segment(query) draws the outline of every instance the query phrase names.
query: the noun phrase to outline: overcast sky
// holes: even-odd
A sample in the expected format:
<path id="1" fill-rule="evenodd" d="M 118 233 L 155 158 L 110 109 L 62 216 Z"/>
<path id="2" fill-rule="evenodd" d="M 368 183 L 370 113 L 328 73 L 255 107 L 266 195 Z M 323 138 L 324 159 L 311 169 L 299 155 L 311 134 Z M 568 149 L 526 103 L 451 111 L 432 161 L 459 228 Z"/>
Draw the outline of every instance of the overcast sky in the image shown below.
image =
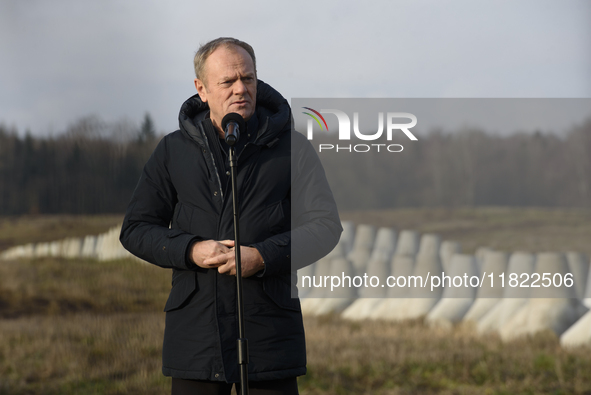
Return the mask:
<path id="1" fill-rule="evenodd" d="M 93 114 L 108 122 L 124 119 L 139 123 L 146 111 L 151 114 L 159 131 L 168 132 L 176 130 L 178 110 L 183 101 L 194 93 L 192 59 L 199 44 L 220 36 L 234 36 L 250 43 L 256 51 L 259 78 L 271 84 L 289 99 L 297 97 L 484 97 L 591 98 L 591 0 L 532 0 L 456 1 L 426 0 L 358 2 L 352 1 L 200 1 L 190 0 L 160 1 L 0 0 L 0 123 L 37 135 L 58 134 L 77 119 Z"/>

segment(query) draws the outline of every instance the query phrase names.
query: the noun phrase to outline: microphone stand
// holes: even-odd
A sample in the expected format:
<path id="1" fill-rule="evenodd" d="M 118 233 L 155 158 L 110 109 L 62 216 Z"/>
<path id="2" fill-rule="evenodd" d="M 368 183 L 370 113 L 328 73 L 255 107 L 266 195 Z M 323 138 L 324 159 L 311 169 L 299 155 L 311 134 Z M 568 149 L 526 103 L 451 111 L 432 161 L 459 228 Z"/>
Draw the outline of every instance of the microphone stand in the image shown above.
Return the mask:
<path id="1" fill-rule="evenodd" d="M 235 154 L 235 148 L 231 144 L 229 154 L 229 159 L 231 171 L 231 177 L 233 204 L 235 252 L 236 272 L 237 296 L 238 319 L 239 329 L 239 337 L 237 340 L 237 353 L 240 372 L 241 395 L 248 395 L 248 342 L 245 337 L 244 312 L 242 278 L 241 261 L 239 231 L 239 210 L 236 175 L 237 169 L 237 160 Z"/>

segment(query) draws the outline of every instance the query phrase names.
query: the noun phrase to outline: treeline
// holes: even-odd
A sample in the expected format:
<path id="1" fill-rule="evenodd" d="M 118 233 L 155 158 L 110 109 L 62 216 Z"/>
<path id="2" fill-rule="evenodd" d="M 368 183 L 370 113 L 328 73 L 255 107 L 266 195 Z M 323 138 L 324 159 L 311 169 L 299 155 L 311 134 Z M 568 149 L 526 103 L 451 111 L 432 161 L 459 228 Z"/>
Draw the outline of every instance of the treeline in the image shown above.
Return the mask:
<path id="1" fill-rule="evenodd" d="M 340 209 L 368 209 L 436 206 L 447 207 L 499 205 L 510 206 L 534 206 L 591 207 L 591 119 L 583 124 L 572 128 L 566 136 L 540 133 L 518 134 L 503 137 L 476 130 L 465 130 L 450 134 L 434 132 L 418 141 L 403 140 L 391 142 L 401 144 L 404 148 L 401 153 L 386 153 L 384 147 L 379 154 L 374 149 L 366 153 L 332 149 L 323 151 L 319 154 L 322 160 Z M 316 135 L 313 141 L 317 151 L 320 143 L 325 142 L 335 145 L 335 138 L 316 141 Z M 366 147 L 357 147 L 361 152 Z M 348 146 L 341 141 L 340 146 Z"/>
<path id="2" fill-rule="evenodd" d="M 69 127 L 66 132 L 56 137 L 42 138 L 30 136 L 20 137 L 16 132 L 0 125 L 0 215 L 43 214 L 65 213 L 78 214 L 121 213 L 125 210 L 144 164 L 159 140 L 150 117 L 147 113 L 140 126 L 124 121 L 105 123 L 93 116 L 81 119 Z"/>
<path id="3" fill-rule="evenodd" d="M 365 153 L 342 150 L 325 150 L 320 155 L 340 209 L 373 209 L 403 207 L 445 206 L 449 207 L 489 205 L 591 207 L 591 119 L 562 137 L 550 134 L 516 134 L 504 137 L 487 134 L 477 130 L 466 130 L 451 134 L 434 132 L 416 141 L 392 141 L 403 145 L 403 152 L 391 153 L 384 150 Z M 123 213 L 145 163 L 159 140 L 150 118 L 148 114 L 139 127 L 128 122 L 106 123 L 92 117 L 82 119 L 70 126 L 66 132 L 56 137 L 19 137 L 16 131 L 0 126 L 0 215 L 67 213 L 76 214 Z M 313 143 L 317 150 L 320 143 L 336 144 L 334 137 L 315 137 Z"/>

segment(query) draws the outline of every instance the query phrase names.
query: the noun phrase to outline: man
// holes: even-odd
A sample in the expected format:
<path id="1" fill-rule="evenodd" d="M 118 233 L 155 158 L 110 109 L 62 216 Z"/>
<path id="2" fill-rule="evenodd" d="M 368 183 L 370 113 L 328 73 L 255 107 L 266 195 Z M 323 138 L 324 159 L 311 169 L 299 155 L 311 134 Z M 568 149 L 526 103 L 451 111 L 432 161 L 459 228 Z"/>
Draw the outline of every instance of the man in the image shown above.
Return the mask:
<path id="1" fill-rule="evenodd" d="M 166 321 L 163 350 L 163 374 L 173 377 L 172 394 L 198 393 L 229 394 L 232 383 L 239 382 L 236 346 L 238 336 L 234 255 L 232 199 L 227 147 L 221 125 L 222 118 L 229 112 L 239 113 L 247 122 L 236 145 L 238 164 L 237 182 L 239 191 L 242 274 L 243 278 L 245 329 L 249 347 L 249 382 L 251 394 L 298 394 L 296 376 L 306 374 L 305 340 L 299 300 L 291 296 L 295 270 L 320 258 L 334 248 L 342 230 L 334 201 L 320 163 L 311 145 L 301 134 L 292 131 L 291 111 L 287 102 L 277 91 L 257 79 L 255 54 L 250 45 L 232 38 L 219 38 L 201 46 L 195 57 L 195 86 L 198 93 L 183 104 L 179 115 L 180 129 L 164 137 L 146 164 L 127 211 L 120 238 L 123 245 L 138 257 L 165 268 L 172 268 L 172 288 L 165 307 Z"/>

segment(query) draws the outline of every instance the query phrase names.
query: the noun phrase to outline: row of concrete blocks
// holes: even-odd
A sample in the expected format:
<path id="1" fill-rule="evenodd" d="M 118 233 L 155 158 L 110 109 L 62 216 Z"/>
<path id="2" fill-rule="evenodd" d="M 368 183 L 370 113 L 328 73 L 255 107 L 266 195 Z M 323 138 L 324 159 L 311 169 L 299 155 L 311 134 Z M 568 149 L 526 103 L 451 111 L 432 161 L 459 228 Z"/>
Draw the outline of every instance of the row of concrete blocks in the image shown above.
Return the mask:
<path id="1" fill-rule="evenodd" d="M 125 250 L 119 241 L 120 225 L 112 228 L 105 233 L 98 235 L 90 235 L 83 238 L 68 238 L 51 242 L 31 243 L 24 245 L 12 247 L 0 253 L 0 259 L 4 260 L 21 259 L 27 259 L 51 257 L 67 258 L 71 259 L 82 258 L 96 259 L 102 261 L 112 260 L 133 257 L 127 250 Z"/>
<path id="2" fill-rule="evenodd" d="M 505 341 L 533 334 L 545 330 L 552 330 L 558 335 L 563 346 L 572 347 L 591 343 L 591 275 L 589 259 L 583 254 L 574 252 L 564 253 L 553 252 L 534 254 L 519 251 L 509 254 L 482 247 L 473 255 L 462 254 L 459 243 L 440 240 L 439 236 L 432 234 L 419 235 L 416 231 L 401 231 L 398 236 L 393 229 L 343 223 L 345 230 L 338 246 L 328 255 L 313 265 L 298 271 L 299 292 L 302 297 L 302 311 L 306 315 L 340 314 L 344 319 L 402 321 L 412 319 L 424 319 L 426 324 L 433 327 L 450 328 L 457 324 L 472 326 L 479 334 L 496 333 Z M 435 275 L 443 272 L 450 277 L 491 275 L 498 281 L 494 287 L 440 287 L 426 297 L 422 288 L 375 287 L 338 287 L 332 290 L 324 286 L 302 286 L 304 276 L 320 279 L 329 276 L 375 276 L 383 281 L 389 276 L 399 277 Z M 509 273 L 524 273 L 528 277 L 535 273 L 552 273 L 564 280 L 567 273 L 572 273 L 573 287 L 558 287 L 551 292 L 544 288 L 508 287 Z M 499 276 L 502 272 L 506 274 L 504 287 L 500 287 Z M 517 282 L 522 285 L 524 276 Z"/>
<path id="3" fill-rule="evenodd" d="M 425 275 L 446 272 L 449 276 L 476 275 L 486 272 L 497 276 L 501 273 L 558 273 L 562 276 L 568 272 L 573 273 L 574 287 L 560 289 L 564 294 L 545 299 L 539 295 L 529 295 L 520 288 L 483 287 L 478 289 L 449 287 L 440 289 L 432 298 L 412 293 L 418 289 L 405 290 L 398 288 L 363 288 L 359 294 L 356 288 L 341 287 L 329 294 L 326 288 L 300 288 L 303 313 L 313 315 L 340 313 L 344 318 L 353 320 L 376 319 L 399 321 L 423 317 L 430 326 L 449 328 L 456 323 L 472 323 L 479 333 L 498 332 L 505 341 L 549 328 L 561 336 L 561 343 L 567 347 L 591 343 L 591 312 L 587 311 L 591 304 L 591 274 L 588 260 L 584 255 L 572 252 L 565 255 L 560 253 L 546 253 L 535 256 L 525 252 L 515 252 L 508 258 L 507 254 L 481 247 L 474 256 L 461 254 L 461 244 L 451 241 L 441 241 L 438 235 L 430 234 L 419 235 L 416 231 L 402 231 L 398 236 L 392 228 L 376 228 L 369 225 L 355 225 L 345 221 L 341 240 L 335 249 L 320 261 L 299 271 L 300 283 L 303 275 L 319 277 L 345 274 L 353 276 L 365 274 L 383 279 L 389 276 Z M 92 258 L 104 261 L 132 257 L 121 245 L 118 239 L 120 226 L 100 235 L 66 239 L 48 243 L 40 243 L 14 247 L 1 253 L 0 259 L 37 258 L 45 257 Z"/>

